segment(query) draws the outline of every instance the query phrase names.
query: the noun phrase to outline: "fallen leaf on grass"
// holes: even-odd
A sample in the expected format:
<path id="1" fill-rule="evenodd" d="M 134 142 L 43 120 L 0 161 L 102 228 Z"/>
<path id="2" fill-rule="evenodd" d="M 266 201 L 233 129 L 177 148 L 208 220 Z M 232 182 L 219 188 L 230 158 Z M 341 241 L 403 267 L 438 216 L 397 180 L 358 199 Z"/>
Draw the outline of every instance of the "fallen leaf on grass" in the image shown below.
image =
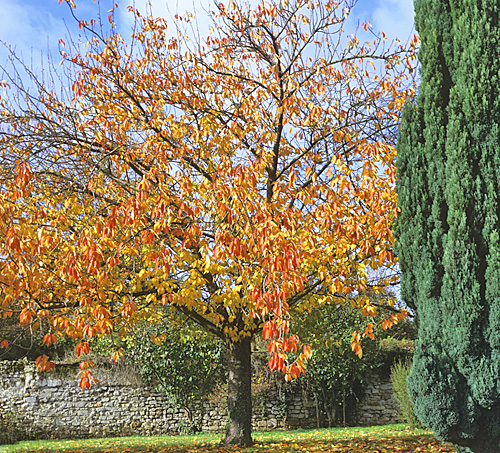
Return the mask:
<path id="1" fill-rule="evenodd" d="M 9 453 L 35 452 L 46 453 L 328 453 L 332 452 L 355 453 L 452 453 L 456 452 L 451 444 L 444 444 L 436 440 L 429 432 L 407 430 L 401 425 L 380 427 L 324 429 L 319 430 L 258 433 L 254 435 L 255 443 L 249 448 L 220 446 L 220 440 L 217 435 L 191 436 L 172 436 L 141 438 L 92 439 L 77 441 L 50 442 L 28 446 L 16 450 L 14 446 L 7 448 Z"/>

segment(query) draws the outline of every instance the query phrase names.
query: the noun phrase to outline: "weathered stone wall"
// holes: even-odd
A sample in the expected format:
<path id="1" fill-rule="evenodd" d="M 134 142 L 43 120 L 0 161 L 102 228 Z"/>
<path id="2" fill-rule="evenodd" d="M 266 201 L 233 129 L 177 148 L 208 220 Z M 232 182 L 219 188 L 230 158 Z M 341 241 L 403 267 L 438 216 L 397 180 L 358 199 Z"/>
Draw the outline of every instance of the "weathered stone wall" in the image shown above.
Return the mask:
<path id="1" fill-rule="evenodd" d="M 88 390 L 82 391 L 76 382 L 73 369 L 67 377 L 56 374 L 37 373 L 33 364 L 18 362 L 0 362 L 0 416 L 15 417 L 16 424 L 26 434 L 26 438 L 65 438 L 132 435 L 156 435 L 178 433 L 189 425 L 183 411 L 172 407 L 164 394 L 156 392 L 146 387 L 136 387 L 128 385 L 98 385 Z M 316 412 L 314 404 L 300 392 L 282 398 L 271 395 L 254 405 L 253 427 L 257 430 L 267 430 L 283 428 L 310 428 L 316 426 Z M 380 382 L 380 377 L 376 376 L 366 386 L 366 397 L 360 402 L 356 422 L 360 425 L 395 423 L 399 421 L 389 382 Z M 224 403 L 214 403 L 206 411 L 203 422 L 203 431 L 221 432 L 225 429 L 226 412 Z"/>
<path id="2" fill-rule="evenodd" d="M 404 422 L 400 416 L 398 405 L 393 395 L 392 386 L 389 379 L 385 379 L 377 373 L 369 377 L 364 385 L 364 394 L 363 398 L 358 404 L 355 417 L 356 424 L 360 426 L 369 426 L 391 424 Z"/>

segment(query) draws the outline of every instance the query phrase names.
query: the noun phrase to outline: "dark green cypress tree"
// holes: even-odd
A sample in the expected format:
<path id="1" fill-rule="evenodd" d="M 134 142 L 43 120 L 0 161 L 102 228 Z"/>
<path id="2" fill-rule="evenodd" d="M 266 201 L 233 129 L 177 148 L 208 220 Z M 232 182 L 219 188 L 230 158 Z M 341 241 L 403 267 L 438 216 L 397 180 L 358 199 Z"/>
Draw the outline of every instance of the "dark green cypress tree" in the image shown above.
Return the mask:
<path id="1" fill-rule="evenodd" d="M 397 166 L 398 173 L 397 192 L 401 210 L 397 226 L 398 251 L 402 273 L 402 297 L 417 308 L 419 338 L 408 385 L 417 416 L 441 439 L 453 442 L 459 452 L 500 453 L 500 127 L 500 33 L 498 0 L 415 0 L 416 26 L 421 38 L 419 57 L 421 65 L 421 83 L 416 101 L 406 108 L 399 140 Z"/>

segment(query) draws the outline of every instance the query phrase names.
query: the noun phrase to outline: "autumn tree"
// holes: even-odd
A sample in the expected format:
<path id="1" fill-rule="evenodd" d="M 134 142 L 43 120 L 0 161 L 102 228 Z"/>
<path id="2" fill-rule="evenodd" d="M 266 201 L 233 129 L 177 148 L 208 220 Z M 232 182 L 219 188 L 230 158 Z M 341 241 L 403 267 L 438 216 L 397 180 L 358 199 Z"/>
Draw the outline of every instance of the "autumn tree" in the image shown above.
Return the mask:
<path id="1" fill-rule="evenodd" d="M 414 104 L 410 104 L 404 114 L 402 134 L 398 142 L 398 194 L 401 211 L 398 221 L 398 250 L 402 272 L 403 298 L 413 301 L 417 308 L 419 335 L 408 387 L 418 417 L 439 439 L 454 442 L 457 452 L 497 452 L 500 448 L 500 333 L 499 299 L 500 263 L 500 211 L 498 197 L 500 182 L 498 170 L 500 158 L 499 133 L 499 94 L 498 74 L 500 66 L 498 40 L 500 35 L 498 5 L 495 1 L 467 2 L 417 0 L 416 5 L 416 24 L 422 40 L 419 56 L 422 70 L 419 94 Z"/>
<path id="2" fill-rule="evenodd" d="M 350 295 L 368 288 L 376 294 L 397 279 L 396 272 L 377 280 L 373 271 L 381 267 L 394 268 L 392 224 L 395 214 L 395 132 L 401 109 L 409 93 L 408 67 L 413 56 L 399 45 L 385 47 L 384 37 L 373 34 L 373 42 L 361 44 L 356 37 L 343 34 L 343 26 L 354 1 L 282 0 L 275 3 L 261 2 L 254 8 L 235 4 L 217 4 L 210 35 L 200 42 L 190 42 L 182 28 L 193 16 L 178 16 L 169 29 L 165 20 L 135 13 L 137 27 L 129 46 L 114 29 L 104 37 L 94 23 L 79 22 L 90 38 L 87 46 L 62 50 L 68 86 L 59 91 L 28 70 L 33 86 L 25 89 L 13 69 L 6 72 L 1 101 L 0 284 L 4 317 L 14 314 L 12 300 L 21 305 L 19 320 L 25 327 L 44 320 L 52 326 L 44 338 L 47 345 L 65 335 L 77 340 L 77 355 L 89 352 L 89 339 L 105 335 L 126 335 L 136 322 L 153 320 L 164 304 L 181 313 L 224 341 L 228 352 L 228 423 L 225 444 L 251 444 L 251 340 L 259 332 L 269 341 L 270 368 L 282 371 L 288 380 L 302 374 L 311 351 L 290 333 L 290 308 L 302 304 L 305 309 L 327 302 L 342 303 Z M 369 298 L 355 298 L 362 313 L 373 316 L 378 309 Z M 91 386 L 90 362 L 81 361 L 81 387 Z M 353 336 L 353 349 L 360 355 L 360 336 L 372 332 L 373 325 Z M 43 356 L 38 359 L 40 369 L 51 369 L 54 365 Z M 384 327 L 403 316 L 395 312 Z"/>

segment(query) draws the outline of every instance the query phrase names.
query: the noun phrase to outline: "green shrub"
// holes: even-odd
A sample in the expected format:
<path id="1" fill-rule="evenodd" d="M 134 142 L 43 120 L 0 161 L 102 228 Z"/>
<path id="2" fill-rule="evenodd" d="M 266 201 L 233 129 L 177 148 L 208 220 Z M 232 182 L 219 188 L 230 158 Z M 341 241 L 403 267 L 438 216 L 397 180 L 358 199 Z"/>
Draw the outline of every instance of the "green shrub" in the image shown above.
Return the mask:
<path id="1" fill-rule="evenodd" d="M 402 418 L 413 428 L 422 428 L 424 427 L 414 413 L 413 405 L 409 397 L 407 386 L 407 379 L 412 367 L 412 359 L 410 358 L 398 360 L 391 368 L 390 377 L 394 394 L 400 408 Z"/>

